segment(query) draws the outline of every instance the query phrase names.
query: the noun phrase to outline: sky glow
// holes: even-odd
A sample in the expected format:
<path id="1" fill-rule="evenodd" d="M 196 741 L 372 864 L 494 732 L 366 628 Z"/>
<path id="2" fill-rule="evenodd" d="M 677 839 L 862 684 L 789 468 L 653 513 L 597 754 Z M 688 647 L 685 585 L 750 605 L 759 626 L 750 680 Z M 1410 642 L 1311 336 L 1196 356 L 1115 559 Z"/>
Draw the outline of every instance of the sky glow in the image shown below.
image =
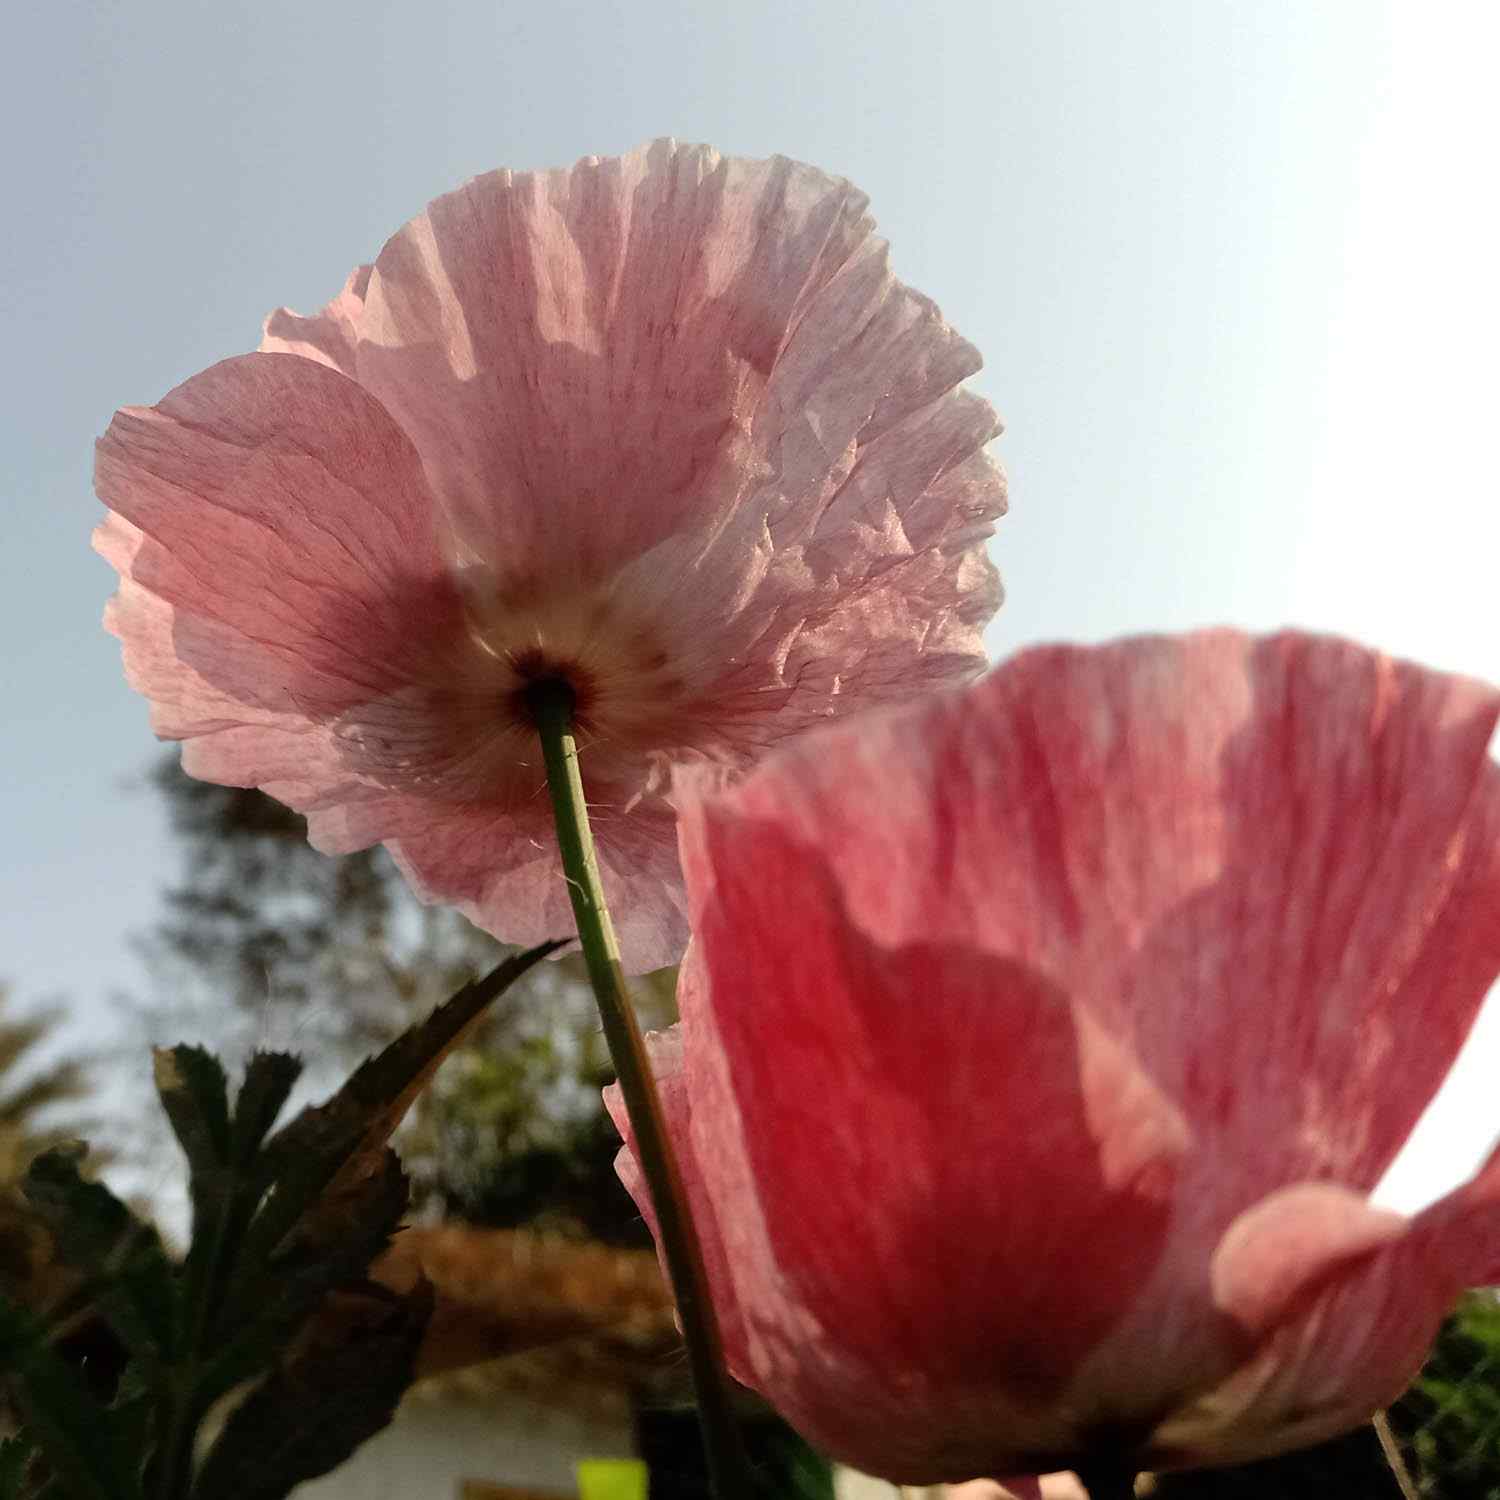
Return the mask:
<path id="1" fill-rule="evenodd" d="M 0 241 L 0 285 L 9 311 L 0 455 L 8 481 L 4 688 L 9 707 L 0 868 L 0 971 L 27 1001 L 61 995 L 90 1043 L 116 1036 L 117 993 L 146 986 L 128 939 L 154 922 L 174 858 L 159 805 L 141 783 L 158 750 L 98 620 L 112 577 L 89 551 L 91 443 L 117 405 L 152 402 L 196 369 L 255 345 L 262 315 L 282 303 L 310 311 L 429 198 L 482 169 L 554 165 L 668 133 L 751 156 L 781 151 L 850 177 L 867 191 L 901 278 L 931 295 L 988 360 L 976 384 L 1002 411 L 1013 504 L 995 545 L 1010 597 L 989 637 L 996 656 L 1038 639 L 1087 639 L 1224 622 L 1265 630 L 1291 622 L 1340 632 L 1427 663 L 1500 680 L 1500 488 L 1495 461 L 1500 242 L 1493 185 L 1500 10 L 1482 0 L 1222 3 L 1074 0 L 821 0 L 726 7 L 662 0 L 621 7 L 567 0 L 541 7 L 458 0 L 435 11 L 395 1 L 64 4 L 26 7 L 13 29 L 0 121 L 17 150 L 4 165 L 11 223 Z M 1500 1017 L 1493 1002 L 1461 1070 L 1383 1196 L 1414 1207 L 1463 1177 L 1499 1126 Z"/>

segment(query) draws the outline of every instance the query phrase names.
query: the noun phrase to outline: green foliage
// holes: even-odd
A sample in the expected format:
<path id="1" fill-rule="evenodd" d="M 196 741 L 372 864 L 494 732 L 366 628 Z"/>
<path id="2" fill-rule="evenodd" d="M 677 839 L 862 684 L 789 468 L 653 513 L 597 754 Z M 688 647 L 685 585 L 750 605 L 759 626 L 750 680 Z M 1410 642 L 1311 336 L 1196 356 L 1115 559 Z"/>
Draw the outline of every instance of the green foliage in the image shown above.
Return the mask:
<path id="1" fill-rule="evenodd" d="M 151 1023 L 157 1035 L 208 1014 L 215 1049 L 285 1031 L 314 1055 L 344 1065 L 398 1033 L 413 1012 L 455 989 L 464 976 L 497 963 L 506 951 L 451 910 L 416 904 L 388 856 L 379 848 L 331 859 L 310 848 L 303 819 L 256 791 L 215 786 L 185 777 L 173 755 L 154 773 L 183 852 L 183 879 L 169 892 L 167 913 L 146 948 L 160 987 L 175 1003 Z M 617 1244 L 648 1245 L 650 1235 L 612 1168 L 619 1140 L 601 1108 L 600 1087 L 611 1076 L 592 997 L 575 958 L 535 968 L 522 979 L 527 1001 L 488 1016 L 463 1038 L 450 1065 L 409 1114 L 399 1142 L 417 1209 L 492 1227 L 532 1226 Z M 634 985 L 648 1025 L 672 1018 L 674 974 Z"/>
<path id="2" fill-rule="evenodd" d="M 1500 1301 L 1493 1292 L 1475 1292 L 1468 1297 L 1445 1325 L 1419 1378 L 1391 1412 L 1392 1425 L 1403 1444 L 1421 1494 L 1447 1500 L 1500 1500 Z"/>
<path id="3" fill-rule="evenodd" d="M 1418 1493 L 1428 1500 L 1500 1500 L 1500 1303 L 1492 1291 L 1470 1294 L 1445 1324 L 1418 1379 L 1388 1413 L 1390 1424 Z M 1401 1491 L 1372 1426 L 1367 1425 L 1331 1441 L 1250 1465 L 1160 1476 L 1156 1493 L 1163 1500 L 1325 1500 L 1329 1496 L 1358 1496 L 1365 1500 L 1401 1500 Z"/>
<path id="4" fill-rule="evenodd" d="M 432 1307 L 432 1290 L 424 1283 L 408 1296 L 373 1301 L 381 1315 L 347 1330 L 338 1342 L 313 1347 L 284 1362 L 234 1410 L 198 1474 L 194 1495 L 202 1497 L 234 1496 L 238 1500 L 280 1500 L 292 1486 L 331 1471 L 389 1422 L 396 1406 L 413 1377 L 417 1353 Z M 316 1423 L 305 1419 L 310 1406 L 317 1409 Z"/>
<path id="5" fill-rule="evenodd" d="M 191 1245 L 180 1265 L 169 1258 L 156 1232 L 106 1188 L 80 1174 L 78 1148 L 56 1148 L 34 1161 L 23 1184 L 28 1201 L 124 1350 L 124 1365 L 108 1390 L 91 1389 L 66 1359 L 47 1320 L 0 1299 L 0 1366 L 28 1446 L 0 1448 L 0 1500 L 281 1500 L 294 1486 L 335 1466 L 386 1422 L 410 1380 L 433 1300 L 425 1283 L 401 1295 L 368 1282 L 368 1266 L 388 1245 L 407 1204 L 406 1177 L 388 1141 L 417 1094 L 492 1002 L 556 945 L 551 943 L 509 959 L 361 1065 L 331 1098 L 272 1131 L 299 1073 L 295 1058 L 270 1052 L 253 1055 L 233 1101 L 223 1067 L 200 1047 L 180 1046 L 157 1053 L 156 1080 L 161 1104 L 187 1160 L 193 1217 Z M 211 1407 L 237 1391 L 239 1401 L 201 1459 L 199 1432 Z"/>
<path id="6" fill-rule="evenodd" d="M 58 1148 L 35 1159 L 26 1177 L 23 1188 L 35 1212 L 52 1234 L 64 1260 L 84 1275 L 88 1294 L 141 1364 L 156 1370 L 173 1358 L 178 1337 L 175 1273 L 154 1228 L 144 1224 L 101 1183 L 84 1180 L 79 1171 L 81 1148 Z"/>

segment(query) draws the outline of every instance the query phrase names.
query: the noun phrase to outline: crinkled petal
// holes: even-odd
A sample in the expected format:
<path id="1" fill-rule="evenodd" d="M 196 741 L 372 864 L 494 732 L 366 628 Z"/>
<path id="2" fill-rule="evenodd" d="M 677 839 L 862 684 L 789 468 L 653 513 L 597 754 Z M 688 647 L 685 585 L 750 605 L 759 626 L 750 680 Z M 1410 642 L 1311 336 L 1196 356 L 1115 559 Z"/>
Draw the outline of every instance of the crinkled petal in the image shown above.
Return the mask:
<path id="1" fill-rule="evenodd" d="M 668 765 L 694 759 L 742 768 L 788 734 L 973 674 L 984 662 L 980 633 L 1001 595 L 983 546 L 1006 502 L 1002 474 L 981 450 L 1000 426 L 987 403 L 957 387 L 980 361 L 928 300 L 896 282 L 856 189 L 789 160 L 741 161 L 663 140 L 626 156 L 547 173 L 492 173 L 433 203 L 317 314 L 272 313 L 258 354 L 205 371 L 151 410 L 120 412 L 100 446 L 99 492 L 131 531 L 109 538 L 134 586 L 161 603 L 138 639 L 142 608 L 120 605 L 114 618 L 162 733 L 183 733 L 193 774 L 265 788 L 309 815 L 318 847 L 345 852 L 384 839 L 425 899 L 450 900 L 504 939 L 553 936 L 566 909 L 534 818 L 531 725 L 516 705 L 526 680 L 554 675 L 575 688 L 589 799 L 621 823 L 598 834 L 606 884 L 618 895 L 623 958 L 634 969 L 674 959 L 684 938 L 683 898 L 660 793 Z"/>
<path id="2" fill-rule="evenodd" d="M 483 805 L 442 809 L 414 807 L 410 831 L 396 829 L 389 848 L 412 888 L 423 901 L 452 903 L 484 930 L 504 933 L 508 941 L 526 945 L 570 934 L 576 930 L 568 890 L 559 865 L 549 803 L 543 785 L 530 803 L 496 808 Z M 675 814 L 660 797 L 644 799 L 626 815 L 611 816 L 608 789 L 587 790 L 593 814 L 600 874 L 623 956 L 630 972 L 646 972 L 678 961 L 687 940 L 687 925 L 676 844 Z"/>
<path id="3" fill-rule="evenodd" d="M 172 648 L 183 664 L 222 692 L 256 710 L 328 720 L 429 670 L 433 643 L 452 639 L 462 630 L 458 596 L 438 550 L 433 508 L 415 452 L 379 405 L 353 382 L 308 360 L 258 354 L 224 361 L 181 385 L 154 408 L 120 411 L 99 444 L 96 482 L 101 498 L 134 529 L 128 556 L 108 527 L 99 544 L 136 584 L 173 607 Z"/>
<path id="4" fill-rule="evenodd" d="M 1000 600 L 991 576 L 974 577 L 974 557 L 1005 505 L 1001 472 L 980 450 L 1000 429 L 988 403 L 955 388 L 980 362 L 929 301 L 893 279 L 858 190 L 786 158 L 749 162 L 662 141 L 625 156 L 546 173 L 491 173 L 440 199 L 393 238 L 377 261 L 360 317 L 356 373 L 412 434 L 457 531 L 457 547 L 520 590 L 559 576 L 591 583 L 650 553 L 655 590 L 675 600 L 670 643 L 689 659 L 709 640 L 717 669 L 689 677 L 716 697 L 758 691 L 763 715 L 787 680 L 828 711 L 906 692 L 952 652 L 970 676 L 983 660 L 978 631 Z M 844 685 L 801 675 L 821 658 L 815 637 L 824 618 L 863 591 L 881 588 L 921 618 L 904 629 L 905 671 L 870 674 L 870 695 L 857 693 L 858 651 Z M 771 659 L 778 644 L 805 632 L 807 650 Z M 755 573 L 750 563 L 775 553 L 781 565 Z M 931 636 L 933 663 L 914 666 Z"/>
<path id="5" fill-rule="evenodd" d="M 362 264 L 351 273 L 340 293 L 312 317 L 304 317 L 287 308 L 281 308 L 266 318 L 260 352 L 294 354 L 326 365 L 347 375 L 353 375 L 359 324 L 372 267 Z"/>

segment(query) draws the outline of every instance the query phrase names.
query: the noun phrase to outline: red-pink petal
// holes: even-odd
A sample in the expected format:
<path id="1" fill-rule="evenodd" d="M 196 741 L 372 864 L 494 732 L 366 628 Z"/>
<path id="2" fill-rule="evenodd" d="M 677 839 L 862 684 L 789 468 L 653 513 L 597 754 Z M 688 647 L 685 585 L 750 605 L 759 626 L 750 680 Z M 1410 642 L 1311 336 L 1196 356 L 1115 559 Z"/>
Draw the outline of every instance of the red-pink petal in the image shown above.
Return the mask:
<path id="1" fill-rule="evenodd" d="M 1144 639 L 1104 648 L 1040 648 L 1013 659 L 970 693 L 847 729 L 791 752 L 748 782 L 734 804 L 743 818 L 768 817 L 830 862 L 854 924 L 890 943 L 948 937 L 1027 963 L 1098 1013 L 1139 1051 L 1151 1074 L 1235 1165 L 1235 1213 L 1279 1186 L 1320 1176 L 1371 1189 L 1445 1075 L 1500 964 L 1500 856 L 1496 855 L 1500 772 L 1484 754 L 1500 708 L 1494 689 L 1393 661 L 1336 640 L 1288 634 L 1257 642 L 1228 631 L 1172 639 Z"/>
<path id="2" fill-rule="evenodd" d="M 1274 1326 L 1309 1285 L 1336 1272 L 1342 1265 L 1402 1238 L 1408 1222 L 1396 1213 L 1371 1207 L 1361 1195 L 1330 1183 L 1301 1183 L 1279 1190 L 1238 1216 L 1221 1239 L 1209 1265 L 1215 1303 L 1248 1333 L 1258 1336 Z"/>
<path id="3" fill-rule="evenodd" d="M 1500 705 L 1496 692 L 1329 639 L 1215 634 L 1026 653 L 970 691 L 831 731 L 774 757 L 728 792 L 682 781 L 684 855 L 696 938 L 682 1013 L 694 1167 L 721 1223 L 752 1382 L 834 1454 L 904 1481 L 1060 1467 L 1099 1444 L 1181 1463 L 1278 1450 L 1355 1423 L 1407 1376 L 1469 1268 L 1488 1266 L 1496 1177 L 1482 1174 L 1435 1234 L 1368 1208 L 1362 1200 L 1443 1077 L 1500 965 L 1500 772 L 1485 755 Z M 1377 1308 L 1365 1327 L 1347 1287 L 1359 1283 Z"/>
<path id="4" fill-rule="evenodd" d="M 715 1206 L 746 1331 L 733 1363 L 827 1450 L 888 1477 L 928 1480 L 1041 1461 L 1067 1433 L 1066 1419 L 1051 1411 L 1080 1358 L 1108 1334 L 1130 1291 L 1155 1265 L 1167 1224 L 1175 1164 L 1187 1141 L 1181 1122 L 1088 1016 L 1022 967 L 959 951 L 917 948 L 883 951 L 841 921 L 826 877 L 803 851 L 763 826 L 719 827 L 710 810 L 688 832 L 718 873 L 711 900 L 694 912 L 706 974 L 691 954 L 681 995 L 695 1186 Z M 801 913 L 795 935 L 778 930 L 772 912 Z M 1014 1449 L 1002 1435 L 1006 1411 L 1015 1419 Z M 1035 1322 L 1051 1330 L 1045 1343 L 1030 1337 Z"/>
<path id="5" fill-rule="evenodd" d="M 1246 1263 L 1238 1268 L 1243 1312 L 1271 1311 L 1276 1298 L 1262 1296 L 1248 1281 L 1256 1269 L 1282 1294 L 1279 1306 L 1235 1370 L 1166 1417 L 1141 1455 L 1146 1467 L 1237 1464 L 1316 1443 L 1353 1428 L 1398 1397 L 1418 1371 L 1462 1283 L 1429 1255 L 1419 1232 L 1386 1211 L 1362 1207 L 1355 1196 L 1321 1183 L 1289 1189 L 1245 1217 L 1263 1217 L 1259 1246 L 1231 1231 L 1229 1249 Z M 1226 1267 L 1218 1267 L 1224 1283 L 1232 1279 Z"/>
<path id="6" fill-rule="evenodd" d="M 1428 1208 L 1418 1219 L 1418 1233 L 1429 1254 L 1451 1272 L 1456 1283 L 1467 1286 L 1500 1286 L 1500 1146 L 1496 1147 L 1480 1172 L 1466 1184 Z"/>

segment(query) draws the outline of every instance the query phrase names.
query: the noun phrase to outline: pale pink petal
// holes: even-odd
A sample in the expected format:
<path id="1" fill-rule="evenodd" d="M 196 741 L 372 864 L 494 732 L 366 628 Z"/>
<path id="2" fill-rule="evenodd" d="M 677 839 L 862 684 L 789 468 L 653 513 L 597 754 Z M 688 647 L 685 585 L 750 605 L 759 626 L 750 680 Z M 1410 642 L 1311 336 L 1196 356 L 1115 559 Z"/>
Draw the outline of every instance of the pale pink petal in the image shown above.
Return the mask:
<path id="1" fill-rule="evenodd" d="M 351 273 L 340 293 L 312 317 L 304 317 L 285 307 L 266 317 L 260 352 L 294 354 L 326 365 L 347 375 L 353 375 L 359 323 L 372 266 L 362 264 Z"/>
<path id="2" fill-rule="evenodd" d="M 977 631 L 999 601 L 988 577 L 975 592 L 971 557 L 1005 504 L 1001 474 L 979 451 L 1000 427 L 987 403 L 954 389 L 980 362 L 927 300 L 893 279 L 858 190 L 785 158 L 751 162 L 661 141 L 627 156 L 545 173 L 492 173 L 437 201 L 389 242 L 370 277 L 355 372 L 412 434 L 458 533 L 461 553 L 481 559 L 511 589 L 560 575 L 587 586 L 648 555 L 656 591 L 675 599 L 667 645 L 697 696 L 715 704 L 757 693 L 762 720 L 781 686 L 799 687 L 820 715 L 906 692 L 952 653 L 970 676 L 983 657 Z M 825 616 L 914 558 L 901 604 L 923 616 L 904 628 L 900 670 L 872 674 L 866 695 L 851 659 L 847 686 L 802 674 L 820 656 L 812 637 Z M 760 549 L 779 560 L 749 589 L 747 565 Z M 772 660 L 777 643 L 806 631 L 806 651 Z M 705 638 L 714 648 L 707 662 L 691 662 Z"/>
<path id="3" fill-rule="evenodd" d="M 185 664 L 240 701 L 269 711 L 331 717 L 393 689 L 429 666 L 433 645 L 461 629 L 458 596 L 438 550 L 433 512 L 414 450 L 377 404 L 354 383 L 310 361 L 252 354 L 223 362 L 180 386 L 154 408 L 122 410 L 99 443 L 96 484 L 102 499 L 141 534 L 127 562 L 132 581 L 175 608 L 172 648 Z"/>
<path id="4" fill-rule="evenodd" d="M 308 814 L 317 846 L 338 853 L 385 841 L 424 899 L 448 901 L 510 941 L 553 936 L 571 926 L 547 818 L 525 685 L 552 676 L 574 688 L 588 797 L 601 813 L 598 842 L 628 967 L 648 968 L 677 958 L 687 930 L 665 787 L 675 763 L 743 768 L 776 742 L 816 724 L 973 675 L 984 661 L 980 633 L 1001 595 L 983 546 L 1004 506 L 1004 478 L 982 450 L 999 426 L 987 403 L 957 388 L 979 361 L 928 300 L 893 279 L 861 194 L 846 183 L 782 158 L 751 163 L 663 140 L 624 157 L 547 173 L 492 173 L 433 203 L 316 315 L 271 314 L 259 354 L 207 370 L 152 409 L 120 412 L 100 446 L 98 491 L 117 514 L 99 540 L 150 605 L 122 597 L 111 618 L 160 733 L 184 737 L 193 774 L 263 788 Z"/>
<path id="5" fill-rule="evenodd" d="M 419 898 L 453 904 L 484 930 L 504 933 L 511 942 L 531 944 L 574 931 L 569 893 L 558 864 L 545 785 L 528 802 L 497 806 L 481 801 L 444 810 L 412 803 L 409 819 L 385 827 L 392 854 Z M 626 816 L 611 813 L 624 799 L 617 789 L 585 786 L 593 814 L 601 877 L 620 944 L 632 970 L 642 972 L 676 963 L 687 941 L 687 926 L 676 847 L 675 814 L 659 796 L 641 799 Z M 352 817 L 380 821 L 379 811 L 353 809 Z M 332 848 L 324 834 L 319 847 Z"/>

